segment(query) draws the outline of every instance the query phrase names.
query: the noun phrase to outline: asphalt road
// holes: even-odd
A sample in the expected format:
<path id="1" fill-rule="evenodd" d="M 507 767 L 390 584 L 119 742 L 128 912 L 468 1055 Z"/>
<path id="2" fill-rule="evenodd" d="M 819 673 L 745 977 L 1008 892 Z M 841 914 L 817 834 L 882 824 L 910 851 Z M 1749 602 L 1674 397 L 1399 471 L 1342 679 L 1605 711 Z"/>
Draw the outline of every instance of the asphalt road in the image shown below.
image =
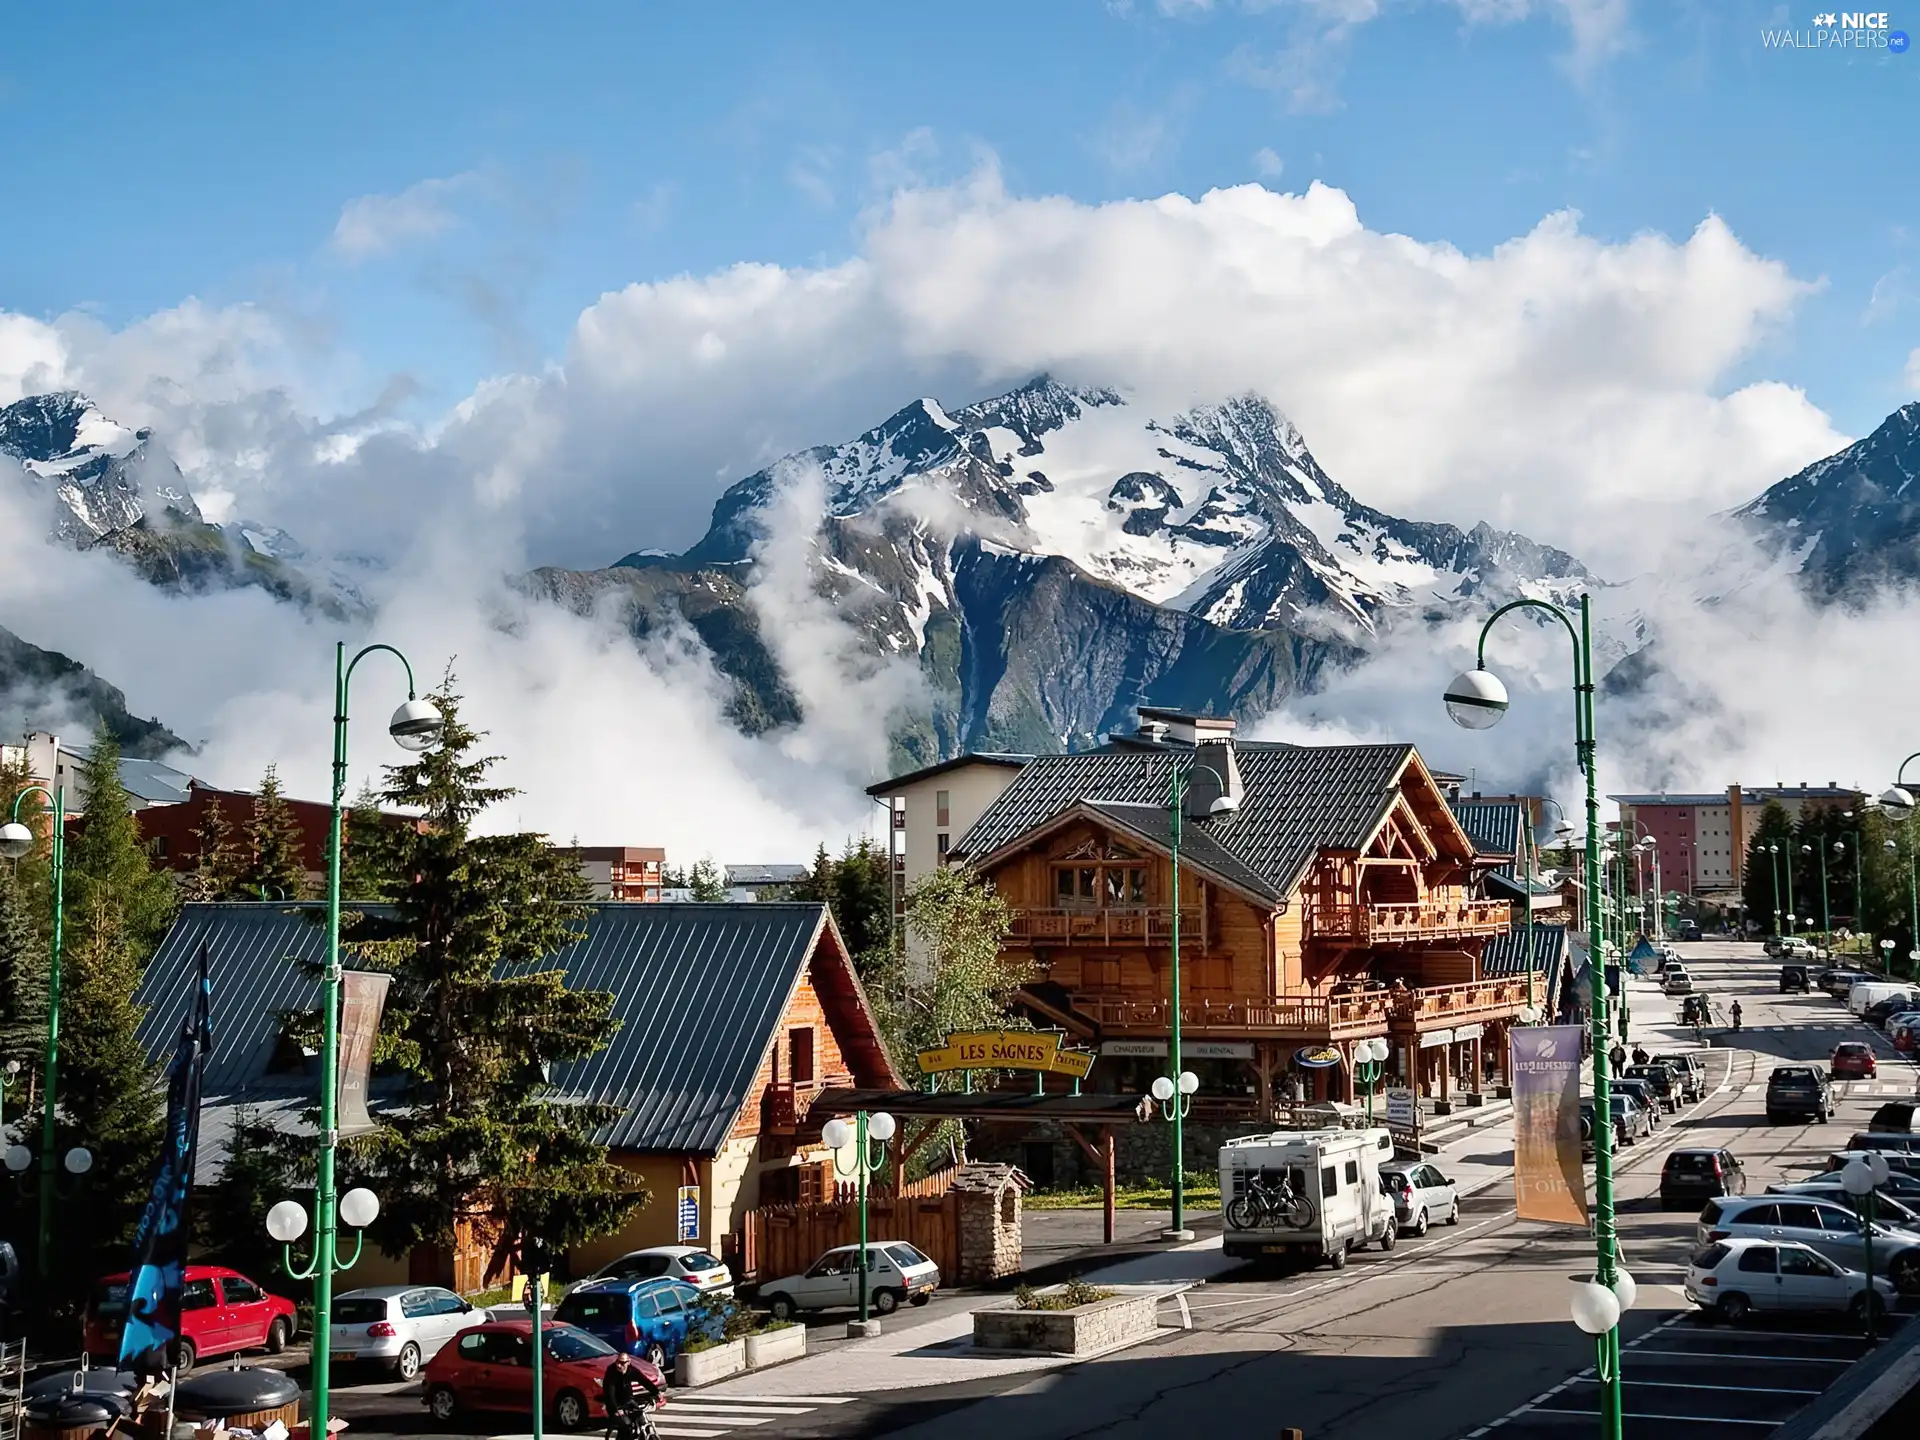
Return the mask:
<path id="1" fill-rule="evenodd" d="M 1243 1266 L 1188 1296 L 1193 1327 L 1109 1358 L 1039 1376 L 865 1396 L 857 1392 L 759 1401 L 677 1394 L 661 1417 L 671 1435 L 896 1436 L 941 1440 L 1162 1437 L 1204 1427 L 1268 1434 L 1296 1425 L 1310 1438 L 1392 1436 L 1396 1440 L 1528 1440 L 1590 1433 L 1597 1407 L 1592 1344 L 1568 1320 L 1570 1282 L 1592 1273 L 1592 1247 L 1587 1231 L 1517 1221 L 1505 1185 L 1466 1201 L 1461 1225 L 1403 1241 L 1393 1253 L 1360 1252 L 1345 1271 L 1281 1275 Z M 1658 1210 L 1658 1173 L 1674 1145 L 1725 1144 L 1745 1161 L 1752 1190 L 1815 1173 L 1826 1154 L 1896 1090 L 1912 1093 L 1916 1071 L 1882 1042 L 1879 1080 L 1838 1085 L 1839 1113 L 1828 1125 L 1766 1123 L 1765 1076 L 1778 1060 L 1823 1060 L 1838 1040 L 1872 1034 L 1828 997 L 1775 994 L 1776 966 L 1755 946 L 1711 942 L 1681 947 L 1698 984 L 1721 1009 L 1738 996 L 1746 1024 L 1738 1038 L 1710 1031 L 1709 1096 L 1621 1155 L 1618 1192 L 1622 1252 L 1640 1284 L 1639 1302 L 1623 1323 L 1628 1439 L 1763 1434 L 1829 1387 L 1866 1348 L 1845 1326 L 1804 1320 L 1731 1329 L 1698 1323 L 1677 1288 L 1693 1241 L 1694 1216 Z M 337 1392 L 337 1410 L 367 1439 L 428 1429 L 416 1388 L 367 1383 Z M 1692 1047 L 1669 1001 L 1636 987 L 1631 1034 L 1654 1050 Z M 968 1302 L 946 1296 L 894 1320 L 926 1323 Z M 843 1322 L 835 1316 L 814 1332 L 823 1344 Z"/>

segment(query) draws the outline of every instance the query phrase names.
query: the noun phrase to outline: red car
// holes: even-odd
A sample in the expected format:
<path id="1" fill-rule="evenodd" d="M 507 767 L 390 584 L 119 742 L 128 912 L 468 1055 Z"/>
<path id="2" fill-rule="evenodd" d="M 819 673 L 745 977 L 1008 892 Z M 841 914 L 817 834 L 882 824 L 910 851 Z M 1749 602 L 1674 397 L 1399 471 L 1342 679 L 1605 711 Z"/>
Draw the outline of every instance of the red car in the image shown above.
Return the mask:
<path id="1" fill-rule="evenodd" d="M 423 1402 L 436 1422 L 449 1423 L 464 1411 L 500 1411 L 531 1415 L 531 1325 L 527 1320 L 494 1321 L 466 1329 L 438 1351 L 422 1370 Z M 611 1345 L 569 1324 L 544 1325 L 542 1378 L 546 1413 L 560 1429 L 577 1430 L 605 1417 L 602 1395 L 603 1376 L 617 1354 Z M 638 1370 L 663 1391 L 667 1387 L 660 1371 L 644 1360 L 635 1361 Z"/>
<path id="2" fill-rule="evenodd" d="M 181 1370 L 191 1370 L 197 1359 L 252 1350 L 280 1353 L 294 1337 L 298 1323 L 294 1302 L 271 1294 L 233 1269 L 192 1264 L 185 1269 L 178 1361 Z M 117 1362 L 131 1278 L 124 1272 L 97 1281 L 87 1303 L 84 1326 L 84 1347 L 93 1362 L 111 1368 Z"/>
<path id="3" fill-rule="evenodd" d="M 1862 1042 L 1843 1042 L 1835 1047 L 1830 1062 L 1831 1077 L 1837 1079 L 1845 1077 L 1860 1078 L 1874 1078 L 1877 1073 L 1877 1062 L 1870 1046 Z"/>

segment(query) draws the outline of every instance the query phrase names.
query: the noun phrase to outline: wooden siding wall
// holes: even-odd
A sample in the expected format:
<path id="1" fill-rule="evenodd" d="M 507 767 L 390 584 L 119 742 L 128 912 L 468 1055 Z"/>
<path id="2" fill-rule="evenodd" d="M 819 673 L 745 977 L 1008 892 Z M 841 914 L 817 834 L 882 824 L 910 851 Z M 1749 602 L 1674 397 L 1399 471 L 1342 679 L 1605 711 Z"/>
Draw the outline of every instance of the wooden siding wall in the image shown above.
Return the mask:
<path id="1" fill-rule="evenodd" d="M 748 1138 L 760 1134 L 766 1090 L 771 1083 L 791 1081 L 790 1033 L 795 1027 L 810 1026 L 814 1033 L 813 1072 L 816 1083 L 827 1076 L 851 1074 L 838 1036 L 814 984 L 811 964 L 795 993 L 762 1062 L 746 1101 L 729 1138 Z"/>
<path id="2" fill-rule="evenodd" d="M 745 1273 L 760 1280 L 803 1273 L 826 1251 L 859 1241 L 859 1209 L 851 1204 L 760 1207 L 749 1216 L 743 1265 Z M 890 1194 L 869 1197 L 869 1244 L 890 1240 L 907 1240 L 936 1262 L 944 1278 L 959 1275 L 958 1194 L 896 1197 Z"/>

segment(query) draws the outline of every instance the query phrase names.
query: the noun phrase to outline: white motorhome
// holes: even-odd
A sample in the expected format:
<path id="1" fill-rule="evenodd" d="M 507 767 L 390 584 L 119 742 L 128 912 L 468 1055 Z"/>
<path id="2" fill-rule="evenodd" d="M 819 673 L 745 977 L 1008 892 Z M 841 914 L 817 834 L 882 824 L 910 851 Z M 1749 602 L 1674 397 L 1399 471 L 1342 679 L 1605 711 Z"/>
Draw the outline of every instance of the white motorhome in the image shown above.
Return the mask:
<path id="1" fill-rule="evenodd" d="M 1380 1187 L 1379 1166 L 1395 1157 L 1390 1132 L 1378 1128 L 1278 1132 L 1229 1140 L 1221 1149 L 1219 1159 L 1225 1254 L 1240 1257 L 1280 1256 L 1343 1268 L 1349 1252 L 1376 1240 L 1387 1251 L 1398 1241 L 1394 1205 Z"/>

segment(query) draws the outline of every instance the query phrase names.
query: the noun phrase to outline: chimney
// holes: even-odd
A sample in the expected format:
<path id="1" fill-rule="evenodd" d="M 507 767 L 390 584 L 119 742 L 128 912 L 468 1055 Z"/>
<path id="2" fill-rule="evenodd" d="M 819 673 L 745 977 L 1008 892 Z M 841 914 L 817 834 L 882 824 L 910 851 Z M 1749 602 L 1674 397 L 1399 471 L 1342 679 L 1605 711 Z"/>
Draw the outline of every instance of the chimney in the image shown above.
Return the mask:
<path id="1" fill-rule="evenodd" d="M 1231 800 L 1235 809 L 1245 800 L 1245 790 L 1231 735 L 1213 739 L 1203 739 L 1195 747 L 1194 763 L 1188 777 L 1184 809 L 1187 819 L 1208 819 L 1215 802 L 1224 795 Z"/>
<path id="2" fill-rule="evenodd" d="M 1169 727 L 1166 723 L 1156 720 L 1142 720 L 1137 733 L 1139 738 L 1153 744 L 1164 744 L 1168 739 Z"/>
<path id="3" fill-rule="evenodd" d="M 1138 707 L 1142 732 L 1157 724 L 1165 730 L 1166 738 L 1177 744 L 1194 746 L 1206 741 L 1230 738 L 1236 728 L 1236 722 L 1229 718 L 1198 715 L 1150 707 Z"/>

